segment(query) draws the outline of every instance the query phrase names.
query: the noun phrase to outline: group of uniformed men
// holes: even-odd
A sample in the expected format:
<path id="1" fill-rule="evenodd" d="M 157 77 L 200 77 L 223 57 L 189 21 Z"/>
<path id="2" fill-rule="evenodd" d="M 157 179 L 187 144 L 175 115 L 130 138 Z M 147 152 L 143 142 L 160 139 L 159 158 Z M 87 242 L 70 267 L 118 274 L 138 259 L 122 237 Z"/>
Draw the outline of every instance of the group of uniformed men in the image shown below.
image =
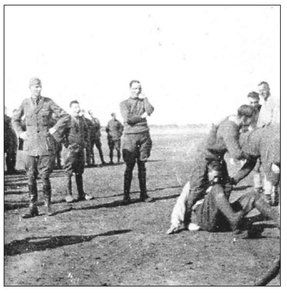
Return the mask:
<path id="1" fill-rule="evenodd" d="M 61 164 L 60 158 L 56 158 L 61 150 L 63 155 L 67 190 L 66 201 L 70 203 L 81 200 L 89 200 L 94 197 L 85 193 L 83 183 L 83 174 L 86 162 L 87 166 L 95 165 L 93 149 L 94 145 L 98 148 L 102 165 L 106 165 L 101 147 L 101 128 L 100 124 L 91 111 L 85 112 L 81 108 L 78 100 L 70 101 L 70 114 L 68 114 L 51 99 L 41 95 L 42 85 L 40 78 L 31 78 L 29 85 L 31 97 L 24 100 L 18 109 L 13 112 L 12 125 L 10 118 L 5 115 L 5 148 L 8 174 L 15 172 L 15 165 L 17 145 L 17 141 L 12 143 L 9 138 L 22 140 L 25 157 L 25 168 L 28 179 L 28 189 L 30 200 L 29 209 L 22 218 L 30 218 L 39 215 L 37 204 L 38 197 L 37 180 L 39 174 L 43 183 L 43 193 L 46 215 L 54 215 L 51 206 L 51 190 L 50 175 L 53 170 L 56 160 L 59 168 Z M 116 118 L 115 112 L 111 114 L 112 118 L 108 123 L 106 130 L 110 152 L 110 164 L 114 164 L 113 157 L 114 148 L 117 153 L 117 160 L 119 164 L 121 157 L 121 137 L 123 133 L 123 158 L 126 165 L 126 170 L 124 176 L 124 204 L 128 204 L 131 200 L 129 195 L 133 169 L 137 161 L 139 172 L 139 178 L 141 193 L 140 197 L 142 201 L 149 201 L 146 189 L 146 176 L 145 163 L 150 154 L 151 146 L 151 141 L 147 124 L 146 116 L 153 112 L 153 108 L 146 97 L 142 97 L 140 81 L 133 80 L 130 84 L 131 97 L 121 103 L 120 107 L 124 120 L 124 127 Z M 74 173 L 78 192 L 76 197 L 73 196 L 71 179 Z M 10 146 L 14 147 L 12 156 Z M 66 148 L 62 151 L 62 144 Z"/>
<path id="2" fill-rule="evenodd" d="M 238 231 L 243 218 L 254 206 L 264 215 L 275 220 L 279 226 L 279 215 L 271 209 L 271 205 L 278 205 L 279 200 L 280 160 L 280 152 L 279 111 L 271 95 L 269 86 L 267 82 L 261 82 L 258 86 L 258 92 L 250 92 L 248 96 L 249 104 L 240 106 L 236 115 L 229 116 L 219 123 L 213 125 L 204 142 L 200 146 L 194 157 L 189 181 L 185 186 L 174 207 L 171 218 L 171 226 L 167 232 L 169 234 L 179 231 L 182 226 L 192 231 L 201 229 L 211 231 L 223 229 L 229 226 L 234 232 Z M 26 154 L 25 168 L 28 176 L 28 187 L 30 198 L 29 211 L 22 216 L 27 219 L 38 215 L 37 201 L 38 197 L 36 179 L 39 173 L 43 183 L 43 192 L 47 214 L 52 216 L 51 201 L 51 187 L 49 177 L 53 169 L 57 147 L 61 143 L 66 147 L 63 151 L 64 163 L 64 168 L 67 180 L 67 192 L 66 201 L 90 200 L 94 197 L 84 192 L 82 175 L 85 167 L 85 158 L 84 149 L 86 149 L 86 165 L 94 164 L 93 145 L 98 147 L 102 163 L 105 164 L 100 146 L 100 124 L 91 111 L 83 113 L 78 100 L 70 101 L 70 116 L 49 98 L 41 96 L 42 84 L 38 78 L 32 78 L 30 82 L 31 97 L 24 100 L 18 110 L 13 113 L 13 126 L 19 139 L 24 141 L 24 150 Z M 146 162 L 151 153 L 152 143 L 146 118 L 153 113 L 154 109 L 147 98 L 143 95 L 140 81 L 132 80 L 129 85 L 130 89 L 130 97 L 120 103 L 120 109 L 124 122 L 124 126 L 117 120 L 114 113 L 106 128 L 110 150 L 110 163 L 113 164 L 113 150 L 116 149 L 118 162 L 120 162 L 121 136 L 123 132 L 122 154 L 126 166 L 124 174 L 124 193 L 123 204 L 131 203 L 130 192 L 133 170 L 136 163 L 138 167 L 138 175 L 141 201 L 149 202 L 154 200 L 147 195 L 146 178 Z M 236 210 L 230 202 L 230 195 L 234 187 L 253 170 L 255 171 L 253 192 L 241 196 L 238 201 L 240 208 Z M 227 152 L 233 160 L 242 161 L 242 166 L 235 176 L 229 178 L 225 156 Z M 78 191 L 77 197 L 73 197 L 71 179 L 74 172 Z M 15 158 L 7 155 L 7 168 Z M 265 184 L 261 184 L 261 168 Z"/>

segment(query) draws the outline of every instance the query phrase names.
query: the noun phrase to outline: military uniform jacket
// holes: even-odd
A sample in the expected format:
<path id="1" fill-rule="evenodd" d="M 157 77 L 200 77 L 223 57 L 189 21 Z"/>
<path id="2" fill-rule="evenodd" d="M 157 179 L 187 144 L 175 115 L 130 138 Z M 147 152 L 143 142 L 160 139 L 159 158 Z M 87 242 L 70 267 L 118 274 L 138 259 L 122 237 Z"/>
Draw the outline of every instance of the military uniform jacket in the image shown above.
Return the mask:
<path id="1" fill-rule="evenodd" d="M 25 122 L 27 138 L 24 142 L 23 150 L 27 152 L 28 155 L 33 156 L 41 156 L 55 154 L 56 148 L 56 140 L 61 140 L 63 132 L 69 121 L 69 115 L 64 112 L 59 106 L 54 103 L 52 99 L 45 97 L 40 97 L 37 104 L 32 98 L 25 99 L 22 103 L 16 114 L 13 117 L 13 126 L 18 136 L 24 131 L 22 125 L 22 117 L 25 116 Z M 53 123 L 52 116 L 53 112 L 59 120 L 53 127 L 57 130 L 53 137 L 48 131 Z"/>
<path id="2" fill-rule="evenodd" d="M 114 140 L 112 141 L 120 140 L 120 139 L 122 135 L 123 129 L 123 125 L 117 120 L 111 119 L 108 123 L 107 128 L 106 126 L 106 131 L 108 135 L 108 140 Z"/>
<path id="3" fill-rule="evenodd" d="M 84 148 L 87 144 L 89 140 L 89 129 L 86 120 L 83 116 L 75 117 L 70 116 L 70 121 L 69 125 L 66 130 L 64 136 L 65 136 L 64 141 L 65 146 L 78 146 L 82 148 Z"/>

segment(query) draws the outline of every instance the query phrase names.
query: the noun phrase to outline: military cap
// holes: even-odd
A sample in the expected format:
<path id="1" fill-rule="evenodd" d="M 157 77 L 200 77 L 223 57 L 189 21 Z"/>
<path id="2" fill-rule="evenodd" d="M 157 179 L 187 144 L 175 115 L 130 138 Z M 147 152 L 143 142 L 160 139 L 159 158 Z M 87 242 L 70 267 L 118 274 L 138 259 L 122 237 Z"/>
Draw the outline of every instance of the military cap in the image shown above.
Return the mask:
<path id="1" fill-rule="evenodd" d="M 31 87 L 33 85 L 40 85 L 41 87 L 42 83 L 41 85 L 41 80 L 39 78 L 35 77 L 34 77 L 30 79 L 29 83 L 29 87 Z"/>

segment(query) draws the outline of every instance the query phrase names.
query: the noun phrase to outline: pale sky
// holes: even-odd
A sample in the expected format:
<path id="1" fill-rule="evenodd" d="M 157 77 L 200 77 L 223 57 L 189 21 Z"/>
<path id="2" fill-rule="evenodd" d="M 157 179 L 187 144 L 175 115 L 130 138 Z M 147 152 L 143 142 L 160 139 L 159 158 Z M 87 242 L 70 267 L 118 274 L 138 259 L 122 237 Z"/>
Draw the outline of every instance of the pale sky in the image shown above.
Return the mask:
<path id="1" fill-rule="evenodd" d="M 29 97 L 28 81 L 34 75 L 41 78 L 43 85 L 42 95 L 50 97 L 58 104 L 68 111 L 69 100 L 77 98 L 84 109 L 92 109 L 104 126 L 110 118 L 110 112 L 116 112 L 120 121 L 119 103 L 129 97 L 129 80 L 136 79 L 141 81 L 144 92 L 154 106 L 155 111 L 149 122 L 153 124 L 167 124 L 206 123 L 216 121 L 233 112 L 242 104 L 247 102 L 247 93 L 257 88 L 257 84 L 263 80 L 269 82 L 273 97 L 279 100 L 280 74 L 280 62 L 279 7 L 252 6 L 242 7 L 200 6 L 178 7 L 42 7 L 17 7 L 7 6 L 5 12 L 5 104 L 10 112 L 19 106 L 23 98 Z"/>

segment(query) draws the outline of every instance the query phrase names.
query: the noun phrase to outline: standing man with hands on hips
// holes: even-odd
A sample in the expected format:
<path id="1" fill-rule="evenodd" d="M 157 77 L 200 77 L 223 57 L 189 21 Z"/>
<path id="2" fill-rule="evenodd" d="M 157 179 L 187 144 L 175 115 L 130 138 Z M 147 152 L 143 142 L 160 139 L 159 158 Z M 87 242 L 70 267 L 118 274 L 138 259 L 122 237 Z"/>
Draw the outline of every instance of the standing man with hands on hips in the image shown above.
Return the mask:
<path id="1" fill-rule="evenodd" d="M 140 190 L 140 201 L 150 202 L 153 199 L 149 197 L 148 198 L 146 186 L 146 169 L 145 164 L 151 153 L 152 143 L 147 122 L 147 117 L 153 114 L 154 108 L 142 92 L 142 88 L 140 82 L 137 80 L 132 80 L 129 85 L 130 87 L 130 97 L 120 103 L 120 109 L 124 121 L 123 144 L 123 159 L 126 165 L 124 176 L 124 198 L 123 203 L 128 205 L 131 201 L 130 196 L 130 190 L 133 170 L 136 162 L 138 166 L 138 175 Z"/>
<path id="2" fill-rule="evenodd" d="M 31 93 L 31 98 L 24 99 L 19 109 L 15 113 L 13 117 L 13 126 L 18 136 L 24 140 L 25 162 L 25 167 L 28 179 L 28 187 L 30 200 L 29 211 L 22 218 L 30 218 L 39 215 L 37 204 L 38 197 L 37 182 L 36 180 L 39 172 L 43 185 L 43 193 L 46 210 L 46 214 L 52 215 L 51 204 L 51 192 L 50 175 L 53 170 L 55 161 L 56 147 L 56 141 L 61 141 L 61 135 L 69 122 L 69 115 L 65 112 L 49 98 L 41 96 L 42 84 L 40 78 L 31 78 L 29 85 Z M 58 120 L 56 124 L 51 128 L 53 113 Z M 23 130 L 22 119 L 25 115 L 25 125 L 26 131 Z"/>

